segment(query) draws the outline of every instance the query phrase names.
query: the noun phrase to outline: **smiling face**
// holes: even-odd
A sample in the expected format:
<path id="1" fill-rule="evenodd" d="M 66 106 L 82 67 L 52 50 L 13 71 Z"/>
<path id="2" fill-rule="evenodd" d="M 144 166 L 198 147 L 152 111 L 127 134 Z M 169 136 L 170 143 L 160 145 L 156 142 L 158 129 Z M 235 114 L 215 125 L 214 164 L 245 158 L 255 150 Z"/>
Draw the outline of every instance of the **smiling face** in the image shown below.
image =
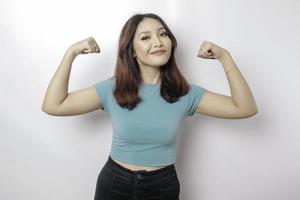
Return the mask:
<path id="1" fill-rule="evenodd" d="M 159 67 L 167 63 L 170 57 L 172 48 L 172 43 L 166 31 L 163 26 L 158 20 L 151 18 L 144 18 L 139 24 L 136 30 L 133 41 L 134 55 L 137 55 L 136 59 L 140 67 Z M 152 53 L 159 50 L 164 50 L 164 53 L 158 53 L 154 54 Z"/>

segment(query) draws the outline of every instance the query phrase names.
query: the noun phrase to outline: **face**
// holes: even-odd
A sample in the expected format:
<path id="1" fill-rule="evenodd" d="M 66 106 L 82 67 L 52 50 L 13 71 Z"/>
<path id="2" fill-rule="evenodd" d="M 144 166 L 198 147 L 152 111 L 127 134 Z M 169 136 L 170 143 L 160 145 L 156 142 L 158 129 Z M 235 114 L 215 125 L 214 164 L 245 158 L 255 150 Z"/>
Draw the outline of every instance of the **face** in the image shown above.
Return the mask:
<path id="1" fill-rule="evenodd" d="M 147 67 L 159 67 L 167 63 L 171 55 L 172 43 L 166 31 L 163 26 L 158 20 L 150 18 L 144 18 L 139 24 L 135 33 L 133 43 L 134 55 L 136 55 L 136 59 L 140 66 Z M 152 53 L 159 50 L 163 50 L 165 52 Z"/>

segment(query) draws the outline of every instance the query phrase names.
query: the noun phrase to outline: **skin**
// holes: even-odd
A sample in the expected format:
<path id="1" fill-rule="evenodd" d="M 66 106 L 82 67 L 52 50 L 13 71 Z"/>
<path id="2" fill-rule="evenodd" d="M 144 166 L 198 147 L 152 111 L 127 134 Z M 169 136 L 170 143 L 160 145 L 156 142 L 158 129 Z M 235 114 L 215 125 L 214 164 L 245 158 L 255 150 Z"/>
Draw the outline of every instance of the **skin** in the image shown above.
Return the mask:
<path id="1" fill-rule="evenodd" d="M 169 59 L 171 54 L 172 44 L 170 39 L 166 33 L 166 31 L 163 26 L 160 22 L 154 19 L 150 18 L 144 18 L 139 24 L 135 33 L 133 42 L 134 52 L 134 56 L 138 63 L 141 73 L 142 79 L 144 83 L 160 83 L 160 72 L 159 67 L 167 63 Z M 117 163 L 124 167 L 134 171 L 137 170 L 143 170 L 150 171 L 159 169 L 165 167 L 165 166 L 154 167 L 150 166 L 141 166 L 129 164 L 115 159 L 112 159 Z M 150 53 L 162 49 L 167 51 L 161 55 L 154 55 Z M 148 30 L 149 32 L 144 33 Z"/>
<path id="2" fill-rule="evenodd" d="M 140 69 L 143 82 L 148 83 L 160 83 L 160 72 L 159 67 L 167 63 L 169 59 L 171 54 L 172 44 L 170 39 L 167 34 L 167 33 L 162 24 L 158 21 L 154 19 L 150 18 L 144 18 L 139 24 L 135 33 L 133 43 L 134 52 L 134 56 L 138 63 Z M 166 50 L 165 54 L 159 55 L 154 55 L 150 53 L 158 50 Z"/>
<path id="3" fill-rule="evenodd" d="M 208 91 L 204 94 L 202 99 L 199 103 L 196 112 L 202 114 L 220 118 L 231 119 L 241 119 L 251 117 L 255 115 L 258 111 L 258 109 L 253 96 L 249 87 L 246 81 L 233 59 L 230 53 L 225 49 L 209 41 L 204 41 L 201 45 L 197 56 L 204 59 L 217 59 L 222 65 L 227 77 L 230 86 L 231 96 L 221 94 L 210 91 Z"/>
<path id="4" fill-rule="evenodd" d="M 201 45 L 197 56 L 204 59 L 217 59 L 223 67 L 227 77 L 230 86 L 231 96 L 225 95 L 206 90 L 206 91 L 195 112 L 214 117 L 228 119 L 241 119 L 254 116 L 258 111 L 256 104 L 250 89 L 245 79 L 235 63 L 230 53 L 225 49 L 209 41 L 204 41 Z M 88 113 L 100 109 L 102 105 L 101 100 L 97 95 L 94 87 L 92 86 L 68 93 L 69 78 L 73 60 L 81 52 L 82 54 L 91 53 L 99 53 L 100 49 L 92 37 L 69 47 L 62 60 L 49 85 L 41 108 L 45 113 L 55 116 L 73 116 Z M 162 26 L 157 20 L 150 18 L 145 18 L 138 26 L 134 39 L 134 52 L 141 71 L 142 79 L 144 83 L 160 83 L 159 67 L 165 64 L 168 60 L 170 56 L 171 46 L 171 41 L 163 32 L 163 30 L 156 30 Z M 132 165 L 114 160 L 119 164 L 131 170 L 145 170 L 150 171 L 164 167 L 164 166 L 153 167 Z M 150 53 L 159 49 L 166 50 L 165 54 L 159 56 L 151 55 Z M 144 31 L 151 31 L 146 34 L 138 35 Z M 150 37 L 144 40 L 141 40 L 142 37 Z"/>

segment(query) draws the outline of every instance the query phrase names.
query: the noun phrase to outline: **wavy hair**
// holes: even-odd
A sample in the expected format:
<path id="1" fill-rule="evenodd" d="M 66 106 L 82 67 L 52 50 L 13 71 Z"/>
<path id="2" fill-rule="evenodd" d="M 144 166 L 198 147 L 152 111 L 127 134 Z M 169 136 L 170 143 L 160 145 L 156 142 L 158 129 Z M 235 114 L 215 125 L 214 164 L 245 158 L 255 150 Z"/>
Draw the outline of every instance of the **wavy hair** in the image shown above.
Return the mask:
<path id="1" fill-rule="evenodd" d="M 134 109 L 142 99 L 138 94 L 138 91 L 142 83 L 142 80 L 138 63 L 133 56 L 133 38 L 140 22 L 145 18 L 152 18 L 158 20 L 165 28 L 172 43 L 172 48 L 170 57 L 168 61 L 165 65 L 160 66 L 160 77 L 161 81 L 160 88 L 160 94 L 167 102 L 172 103 L 178 101 L 179 97 L 186 95 L 189 90 L 189 85 L 179 70 L 174 57 L 174 53 L 177 46 L 177 42 L 176 39 L 167 25 L 158 15 L 151 13 L 144 14 L 136 14 L 129 18 L 123 27 L 120 34 L 118 48 L 118 52 L 114 76 L 116 79 L 116 83 L 114 91 L 114 96 L 119 105 L 130 110 Z"/>

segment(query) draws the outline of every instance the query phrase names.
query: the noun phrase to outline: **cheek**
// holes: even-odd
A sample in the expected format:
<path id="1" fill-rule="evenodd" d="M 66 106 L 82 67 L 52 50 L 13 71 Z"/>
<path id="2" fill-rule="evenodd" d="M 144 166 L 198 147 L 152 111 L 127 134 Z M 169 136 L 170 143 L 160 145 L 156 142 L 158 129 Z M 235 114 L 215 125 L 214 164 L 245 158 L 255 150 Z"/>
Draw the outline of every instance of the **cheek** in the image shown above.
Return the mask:
<path id="1" fill-rule="evenodd" d="M 149 45 L 144 45 L 146 44 L 143 45 L 139 44 L 137 45 L 136 45 L 135 49 L 137 54 L 143 56 L 148 54 L 150 49 Z"/>
<path id="2" fill-rule="evenodd" d="M 172 47 L 172 43 L 171 39 L 168 39 L 167 42 L 168 47 L 171 49 Z"/>

